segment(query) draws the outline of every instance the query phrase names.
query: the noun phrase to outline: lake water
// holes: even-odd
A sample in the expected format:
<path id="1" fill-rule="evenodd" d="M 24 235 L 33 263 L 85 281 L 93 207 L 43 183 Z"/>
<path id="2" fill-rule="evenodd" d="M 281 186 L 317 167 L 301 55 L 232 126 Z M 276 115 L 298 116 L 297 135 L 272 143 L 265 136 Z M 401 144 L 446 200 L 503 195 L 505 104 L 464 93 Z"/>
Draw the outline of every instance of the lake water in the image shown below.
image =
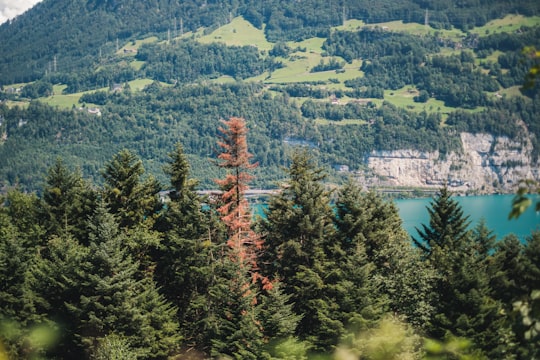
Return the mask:
<path id="1" fill-rule="evenodd" d="M 500 239 L 509 234 L 513 233 L 523 240 L 535 230 L 540 230 L 540 215 L 533 210 L 534 204 L 524 213 L 518 219 L 508 220 L 508 215 L 511 210 L 511 205 L 514 195 L 490 195 L 488 196 L 480 196 L 452 197 L 461 205 L 464 215 L 470 215 L 471 226 L 475 226 L 480 219 L 484 218 L 489 229 Z M 430 206 L 431 198 L 413 199 L 394 200 L 397 206 L 401 217 L 403 221 L 403 226 L 406 231 L 413 236 L 419 236 L 414 227 L 421 227 L 421 224 L 429 225 L 429 215 L 426 207 Z"/>
<path id="2" fill-rule="evenodd" d="M 534 204 L 524 213 L 518 219 L 508 220 L 508 215 L 511 210 L 511 205 L 514 195 L 489 195 L 487 196 L 471 196 L 461 197 L 457 196 L 453 197 L 461 205 L 464 215 L 468 215 L 471 222 L 471 227 L 476 226 L 479 220 L 484 218 L 489 229 L 496 235 L 499 240 L 512 233 L 518 236 L 522 241 L 534 231 L 540 229 L 540 215 L 533 210 Z M 403 222 L 403 228 L 412 236 L 419 236 L 414 227 L 421 227 L 422 224 L 429 225 L 429 215 L 427 209 L 433 198 L 422 198 L 420 199 L 408 199 L 394 200 L 399 210 L 400 216 Z M 264 204 L 258 203 L 253 209 L 255 215 L 264 216 L 263 210 Z"/>

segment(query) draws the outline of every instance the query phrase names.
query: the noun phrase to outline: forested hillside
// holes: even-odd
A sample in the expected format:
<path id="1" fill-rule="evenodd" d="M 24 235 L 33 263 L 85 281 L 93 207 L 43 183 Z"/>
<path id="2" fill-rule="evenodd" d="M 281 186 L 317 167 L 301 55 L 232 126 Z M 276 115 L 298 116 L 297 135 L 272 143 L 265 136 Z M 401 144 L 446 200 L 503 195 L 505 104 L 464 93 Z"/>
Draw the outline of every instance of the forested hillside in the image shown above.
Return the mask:
<path id="1" fill-rule="evenodd" d="M 283 0 L 259 1 L 251 0 L 229 1 L 201 0 L 178 1 L 156 0 L 149 1 L 127 0 L 45 0 L 22 16 L 0 26 L 0 85 L 35 80 L 43 76 L 56 56 L 56 70 L 65 73 L 76 72 L 95 65 L 115 53 L 117 40 L 121 42 L 154 34 L 164 38 L 169 30 L 176 32 L 190 32 L 202 27 L 214 28 L 229 22 L 233 17 L 242 16 L 259 28 L 266 23 L 265 31 L 270 41 L 299 40 L 316 36 L 326 37 L 330 27 L 342 24 L 344 19 L 358 19 L 370 24 L 402 19 L 407 22 L 425 23 L 425 10 L 429 10 L 429 21 L 436 28 L 449 28 L 453 26 L 464 30 L 483 25 L 488 21 L 512 13 L 531 16 L 540 14 L 539 4 L 535 1 L 463 1 L 455 4 L 440 0 L 436 1 L 408 0 L 397 3 L 389 0 L 380 1 L 308 0 L 293 2 Z"/>
<path id="2" fill-rule="evenodd" d="M 133 150 L 164 185 L 167 180 L 162 168 L 169 148 L 181 140 L 202 188 L 211 187 L 220 170 L 206 167 L 207 160 L 216 156 L 213 141 L 218 120 L 232 116 L 243 116 L 252 132 L 252 152 L 260 165 L 255 186 L 274 187 L 283 176 L 292 147 L 308 146 L 327 168 L 349 169 L 349 174 L 366 171 L 366 157 L 373 151 L 411 149 L 445 154 L 461 152 L 460 133 L 483 133 L 507 137 L 523 145 L 529 142 L 534 146 L 528 163 L 536 164 L 540 153 L 539 93 L 537 84 L 522 89 L 528 71 L 539 59 L 526 56 L 522 50 L 528 46 L 540 48 L 539 5 L 535 2 L 466 2 L 450 6 L 443 2 L 401 2 L 397 5 L 381 2 L 300 1 L 296 2 L 227 2 L 49 1 L 45 1 L 0 29 L 0 81 L 0 184 L 3 188 L 16 185 L 31 191 L 42 188 L 44 171 L 60 156 L 69 164 L 80 167 L 85 178 L 101 183 L 99 171 L 107 159 L 122 148 Z M 507 161 L 505 165 L 518 166 L 517 161 Z"/>

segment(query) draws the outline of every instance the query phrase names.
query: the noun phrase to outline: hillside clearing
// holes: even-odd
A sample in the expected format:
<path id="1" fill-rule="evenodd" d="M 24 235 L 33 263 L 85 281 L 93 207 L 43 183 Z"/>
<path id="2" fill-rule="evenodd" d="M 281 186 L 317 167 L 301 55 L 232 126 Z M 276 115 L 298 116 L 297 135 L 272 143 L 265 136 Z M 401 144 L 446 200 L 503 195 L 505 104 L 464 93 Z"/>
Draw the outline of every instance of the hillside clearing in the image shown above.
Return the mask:
<path id="1" fill-rule="evenodd" d="M 220 27 L 209 34 L 197 37 L 197 41 L 204 44 L 215 42 L 219 42 L 224 43 L 229 46 L 254 46 L 261 50 L 270 50 L 273 46 L 273 44 L 267 41 L 264 33 L 264 29 L 257 29 L 249 22 L 242 17 L 236 17 L 229 23 Z"/>

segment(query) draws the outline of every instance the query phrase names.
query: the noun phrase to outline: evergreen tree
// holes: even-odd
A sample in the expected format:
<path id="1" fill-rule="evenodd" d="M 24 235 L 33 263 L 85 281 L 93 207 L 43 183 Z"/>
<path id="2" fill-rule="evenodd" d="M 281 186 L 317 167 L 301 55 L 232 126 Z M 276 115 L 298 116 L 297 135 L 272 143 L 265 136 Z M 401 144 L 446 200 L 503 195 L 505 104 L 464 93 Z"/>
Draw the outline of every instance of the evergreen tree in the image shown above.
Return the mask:
<path id="1" fill-rule="evenodd" d="M 370 280 L 374 289 L 372 292 L 377 299 L 379 311 L 383 310 L 387 306 L 394 312 L 407 316 L 408 321 L 418 327 L 423 327 L 433 314 L 433 299 L 430 295 L 434 276 L 433 271 L 421 261 L 419 252 L 413 248 L 406 233 L 401 226 L 401 219 L 397 209 L 392 202 L 386 201 L 373 192 L 362 193 L 357 185 L 350 181 L 340 189 L 336 205 L 336 224 L 342 245 L 345 249 L 366 248 L 366 261 L 371 265 Z"/>
<path id="2" fill-rule="evenodd" d="M 84 269 L 85 281 L 79 304 L 71 308 L 79 316 L 78 333 L 87 348 L 91 349 L 103 338 L 112 333 L 122 334 L 127 337 L 132 347 L 142 354 L 144 358 L 164 358 L 177 350 L 180 339 L 175 319 L 175 309 L 169 305 L 157 291 L 154 283 L 150 277 L 140 277 L 137 264 L 132 258 L 123 244 L 122 234 L 119 233 L 118 226 L 113 216 L 107 212 L 102 203 L 97 209 L 89 225 L 90 237 L 89 255 Z"/>
<path id="3" fill-rule="evenodd" d="M 283 286 L 280 282 L 276 281 L 271 288 L 267 290 L 265 294 L 262 295 L 260 312 L 261 326 L 266 341 L 272 340 L 277 341 L 287 339 L 294 336 L 296 329 L 301 317 L 293 312 L 293 304 L 291 301 L 292 294 L 286 294 L 282 291 Z"/>
<path id="4" fill-rule="evenodd" d="M 28 300 L 26 296 L 26 275 L 37 252 L 35 247 L 26 248 L 21 236 L 16 227 L 11 223 L 9 218 L 5 213 L 0 210 L 0 359 L 2 356 L 2 344 L 10 358 L 20 358 L 25 350 L 29 345 L 24 343 L 24 329 L 30 323 L 28 319 L 32 309 L 28 307 Z"/>
<path id="5" fill-rule="evenodd" d="M 476 252 L 479 259 L 486 261 L 491 258 L 495 250 L 495 246 L 497 241 L 496 235 L 487 226 L 486 221 L 483 217 L 478 223 L 473 230 L 472 235 Z"/>
<path id="6" fill-rule="evenodd" d="M 256 359 L 265 358 L 263 337 L 259 315 L 259 306 L 257 306 L 258 291 L 252 282 L 248 278 L 245 270 L 248 264 L 239 264 L 238 255 L 228 256 L 233 249 L 229 249 L 228 255 L 217 260 L 213 281 L 209 289 L 208 305 L 208 312 L 205 320 L 207 339 L 210 355 L 217 358 L 228 357 L 239 359 Z"/>
<path id="7" fill-rule="evenodd" d="M 520 344 L 519 348 L 520 358 L 527 359 L 539 358 L 540 352 L 540 315 L 539 317 L 540 307 L 539 295 L 540 287 L 540 231 L 535 231 L 526 239 L 519 265 L 520 269 L 520 275 L 516 280 L 520 283 L 525 294 L 518 295 L 514 300 L 514 310 L 518 309 L 520 312 L 515 330 Z M 526 309 L 524 312 L 524 304 L 527 304 Z"/>
<path id="8" fill-rule="evenodd" d="M 83 292 L 85 279 L 85 264 L 89 250 L 70 236 L 58 237 L 54 236 L 48 241 L 46 249 L 39 253 L 27 274 L 26 285 L 27 292 L 26 297 L 32 314 L 28 319 L 34 322 L 53 321 L 61 327 L 61 339 L 51 350 L 49 355 L 53 357 L 74 358 L 84 357 L 85 351 L 79 337 L 78 325 L 80 320 L 79 315 L 74 309 L 80 305 L 80 296 Z"/>
<path id="9" fill-rule="evenodd" d="M 169 155 L 169 163 L 164 167 L 164 171 L 170 178 L 170 182 L 172 186 L 172 189 L 169 194 L 170 199 L 174 201 L 182 198 L 185 192 L 193 190 L 195 184 L 194 181 L 189 179 L 189 171 L 190 167 L 181 143 L 176 143 L 175 148 Z"/>
<path id="10" fill-rule="evenodd" d="M 510 311 L 512 302 L 516 299 L 527 294 L 527 289 L 523 284 L 521 271 L 524 262 L 523 255 L 523 245 L 516 235 L 510 234 L 504 238 L 495 245 L 496 250 L 494 254 L 493 265 L 491 273 L 491 286 L 494 291 L 494 296 L 507 306 L 507 311 Z"/>
<path id="11" fill-rule="evenodd" d="M 463 216 L 463 211 L 457 201 L 451 198 L 451 194 L 446 185 L 440 189 L 438 196 L 432 202 L 428 208 L 428 212 L 430 217 L 429 226 L 422 223 L 422 229 L 416 228 L 420 238 L 413 238 L 414 243 L 423 250 L 426 256 L 430 257 L 434 252 L 459 251 L 459 246 L 467 243 L 466 239 L 469 236 L 468 227 L 470 223 L 467 216 Z"/>
<path id="12" fill-rule="evenodd" d="M 159 217 L 162 206 L 158 196 L 161 187 L 152 175 L 142 180 L 145 171 L 141 161 L 136 155 L 127 150 L 120 150 L 106 166 L 102 173 L 105 180 L 105 187 L 103 191 L 103 196 L 111 213 L 117 217 L 120 227 L 130 234 L 124 238 L 125 245 L 129 247 L 131 253 L 139 263 L 141 272 L 154 272 L 155 266 L 151 260 L 151 252 L 158 247 L 161 240 L 160 234 L 153 230 L 156 222 Z"/>
<path id="13" fill-rule="evenodd" d="M 252 176 L 246 171 L 257 166 L 250 163 L 251 154 L 247 151 L 247 129 L 244 119 L 233 117 L 226 121 L 222 121 L 224 126 L 219 129 L 223 135 L 219 144 L 223 150 L 218 156 L 220 166 L 228 170 L 224 179 L 216 180 L 222 191 L 221 198 L 221 206 L 217 209 L 227 230 L 227 247 L 223 249 L 219 258 L 216 276 L 210 288 L 209 307 L 211 317 L 209 324 L 211 348 L 211 356 L 221 356 L 226 355 L 244 359 L 256 359 L 261 357 L 263 338 L 260 326 L 258 300 L 259 295 L 254 285 L 258 279 L 262 279 L 264 285 L 269 283 L 260 275 L 257 263 L 258 252 L 262 245 L 260 238 L 252 229 L 251 212 L 245 194 Z"/>
<path id="14" fill-rule="evenodd" d="M 46 241 L 46 230 L 42 215 L 43 211 L 43 202 L 39 199 L 35 193 L 26 194 L 18 190 L 13 190 L 8 192 L 7 196 L 4 203 L 5 208 L 1 209 L 7 214 L 10 223 L 14 225 L 19 232 L 20 240 L 25 247 L 36 247 L 40 245 L 44 245 Z"/>
<path id="15" fill-rule="evenodd" d="M 341 249 L 335 238 L 335 229 L 333 223 L 333 213 L 330 204 L 330 194 L 320 181 L 325 177 L 321 169 L 314 166 L 313 160 L 306 150 L 298 150 L 293 155 L 291 165 L 288 171 L 289 179 L 278 194 L 270 198 L 265 218 L 260 221 L 265 240 L 265 250 L 262 257 L 265 274 L 270 274 L 283 283 L 283 292 L 291 296 L 295 313 L 302 316 L 296 334 L 302 339 L 312 342 L 317 350 L 328 350 L 337 343 L 345 328 L 341 315 L 339 302 L 336 298 L 338 291 L 337 283 L 343 276 L 342 268 L 334 261 Z"/>
<path id="16" fill-rule="evenodd" d="M 158 211 L 161 207 L 157 195 L 160 190 L 160 186 L 153 177 L 148 177 L 143 181 L 141 178 L 145 171 L 141 161 L 136 155 L 127 150 L 122 150 L 112 158 L 110 162 L 106 164 L 105 168 L 102 173 L 105 181 L 104 197 L 112 213 L 118 216 L 121 227 L 133 227 L 144 222 L 149 227 L 153 226 L 153 221 Z"/>
<path id="17" fill-rule="evenodd" d="M 72 234 L 82 241 L 86 231 L 85 226 L 87 219 L 92 213 L 95 206 L 95 194 L 84 181 L 79 171 L 75 172 L 71 172 L 59 157 L 53 166 L 48 169 L 43 195 L 44 205 L 48 226 L 47 230 L 48 234 Z"/>
<path id="18" fill-rule="evenodd" d="M 35 312 L 31 304 L 33 297 L 26 291 L 30 288 L 27 281 L 27 277 L 38 254 L 46 245 L 44 229 L 46 225 L 40 215 L 42 208 L 42 203 L 35 194 L 25 194 L 17 190 L 8 191 L 7 197 L 0 196 L 0 323 L 5 331 L 0 331 L 0 340 L 5 346 L 8 353 L 14 358 L 20 358 L 32 352 L 25 337 L 29 334 L 34 323 L 42 322 L 42 317 L 34 316 Z M 5 330 L 12 324 L 10 331 Z"/>
<path id="19" fill-rule="evenodd" d="M 217 254 L 218 244 L 224 243 L 224 231 L 220 226 L 219 220 L 210 207 L 204 211 L 202 200 L 195 191 L 196 181 L 189 178 L 189 166 L 181 145 L 177 144 L 174 151 L 169 154 L 171 160 L 164 171 L 170 176 L 172 188 L 170 195 L 170 199 L 163 215 L 158 223 L 158 229 L 163 232 L 163 238 L 158 248 L 154 253 L 153 258 L 156 264 L 155 278 L 160 287 L 162 292 L 178 309 L 178 319 L 186 347 L 203 347 L 206 336 L 204 320 L 207 315 L 208 299 L 208 289 L 213 278 L 214 254 Z"/>
<path id="20" fill-rule="evenodd" d="M 521 263 L 522 269 L 522 279 L 524 286 L 529 294 L 534 290 L 540 290 L 540 231 L 534 231 L 526 240 L 526 241 L 523 253 L 523 262 Z"/>
<path id="21" fill-rule="evenodd" d="M 488 356 L 492 357 L 504 350 L 510 351 L 513 341 L 513 333 L 506 323 L 501 303 L 494 299 L 486 264 L 486 260 L 475 242 L 471 233 L 467 228 L 469 223 L 459 204 L 452 197 L 445 185 L 428 209 L 430 216 L 430 225 L 423 225 L 423 232 L 417 229 L 422 240 L 413 239 L 422 250 L 428 262 L 434 269 L 437 276 L 435 280 L 434 289 L 437 296 L 436 303 L 436 313 L 431 322 L 430 335 L 440 339 L 451 334 L 469 339 Z"/>
<path id="22" fill-rule="evenodd" d="M 292 161 L 288 172 L 289 178 L 287 183 L 283 184 L 279 193 L 269 199 L 268 208 L 261 222 L 267 244 L 264 251 L 265 257 L 266 274 L 273 274 L 287 282 L 295 275 L 299 266 L 312 267 L 316 261 L 324 260 L 325 253 L 334 245 L 335 232 L 332 220 L 333 216 L 332 209 L 330 205 L 330 192 L 325 189 L 322 181 L 326 176 L 321 168 L 314 167 L 313 159 L 306 150 L 297 150 L 293 155 Z"/>

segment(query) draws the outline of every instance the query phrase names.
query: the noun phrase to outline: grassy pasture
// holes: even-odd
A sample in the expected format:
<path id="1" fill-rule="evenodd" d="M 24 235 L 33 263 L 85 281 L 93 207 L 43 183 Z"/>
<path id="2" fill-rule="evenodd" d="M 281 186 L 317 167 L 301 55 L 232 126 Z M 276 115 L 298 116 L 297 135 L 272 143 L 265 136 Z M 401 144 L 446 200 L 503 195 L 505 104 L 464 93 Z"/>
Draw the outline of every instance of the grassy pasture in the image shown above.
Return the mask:
<path id="1" fill-rule="evenodd" d="M 197 38 L 199 42 L 204 43 L 221 42 L 230 46 L 234 45 L 239 46 L 255 46 L 261 50 L 270 50 L 273 46 L 273 44 L 267 41 L 263 30 L 255 28 L 253 25 L 241 17 L 236 17 L 229 23 L 217 29 L 211 33 Z"/>
<path id="2" fill-rule="evenodd" d="M 131 62 L 130 61 L 130 65 L 135 71 L 139 71 L 144 66 L 145 62 L 143 61 L 136 60 Z"/>
<path id="3" fill-rule="evenodd" d="M 20 101 L 9 100 L 5 101 L 5 105 L 6 104 L 8 108 L 12 108 L 17 107 L 24 108 L 28 107 L 29 103 L 30 102 Z"/>
<path id="4" fill-rule="evenodd" d="M 73 94 L 61 95 L 56 95 L 49 97 L 45 97 L 38 99 L 42 102 L 47 104 L 51 106 L 56 106 L 62 108 L 70 108 L 74 106 L 80 106 L 79 101 L 83 93 L 77 93 Z"/>
<path id="5" fill-rule="evenodd" d="M 352 19 L 348 20 L 342 25 L 334 27 L 332 29 L 340 31 L 355 31 L 360 29 L 366 25 L 362 20 Z"/>
<path id="6" fill-rule="evenodd" d="M 300 42 L 289 42 L 287 43 L 289 47 L 293 48 L 293 49 L 298 47 L 303 48 L 305 48 L 307 52 L 319 54 L 323 52 L 322 48 L 323 44 L 326 39 L 322 38 L 309 38 L 311 39 L 307 39 Z"/>
<path id="7" fill-rule="evenodd" d="M 120 48 L 119 49 L 116 53 L 117 55 L 134 56 L 136 55 L 136 52 L 132 52 L 124 53 L 125 49 L 126 51 L 133 50 L 138 50 L 141 46 L 142 45 L 146 43 L 153 43 L 158 41 L 159 40 L 157 36 L 154 36 L 143 39 L 131 41 Z"/>
<path id="8" fill-rule="evenodd" d="M 221 84 L 232 83 L 236 82 L 236 79 L 228 75 L 224 75 L 214 79 L 210 80 L 211 83 Z"/>
<path id="9" fill-rule="evenodd" d="M 446 38 L 455 39 L 459 39 L 465 37 L 465 33 L 458 29 L 452 29 L 448 30 L 442 29 L 437 29 L 417 23 L 405 23 L 401 20 L 395 21 L 380 23 L 370 24 L 365 26 L 372 27 L 377 27 L 385 29 L 389 31 L 402 32 L 411 34 L 416 35 L 433 35 L 436 33 L 440 36 Z"/>
<path id="10" fill-rule="evenodd" d="M 477 58 L 476 61 L 477 64 L 480 64 L 484 62 L 497 62 L 499 57 L 499 56 L 503 54 L 503 52 L 499 50 L 495 50 L 497 51 L 493 51 L 490 55 L 483 59 L 481 59 Z"/>
<path id="11" fill-rule="evenodd" d="M 499 93 L 501 95 L 505 95 L 511 97 L 521 97 L 523 96 L 520 90 L 521 86 L 513 86 L 508 88 L 500 90 Z"/>
<path id="12" fill-rule="evenodd" d="M 443 114 L 443 120 L 445 117 L 444 115 L 457 110 L 457 108 L 446 106 L 443 101 L 431 98 L 425 103 L 420 103 L 414 102 L 414 97 L 419 93 L 414 86 L 407 86 L 396 90 L 384 90 L 384 101 L 387 101 L 395 106 L 418 112 L 425 111 L 429 113 L 437 112 Z M 485 108 L 479 107 L 475 109 L 467 110 L 465 111 L 476 112 L 483 110 Z M 380 100 L 374 100 L 374 103 L 379 104 L 383 102 Z"/>
<path id="13" fill-rule="evenodd" d="M 67 85 L 55 84 L 57 85 L 53 85 L 53 96 L 40 98 L 39 100 L 42 102 L 52 106 L 57 106 L 61 108 L 70 108 L 74 106 L 79 106 L 79 101 L 80 97 L 84 94 L 84 92 L 72 94 L 63 94 L 62 92 L 66 89 Z"/>
<path id="14" fill-rule="evenodd" d="M 540 16 L 529 17 L 525 17 L 521 15 L 508 15 L 501 19 L 496 19 L 489 22 L 483 26 L 471 29 L 471 33 L 479 34 L 477 35 L 482 36 L 494 33 L 509 32 L 513 32 L 517 30 L 523 26 L 529 27 L 536 26 L 540 25 Z"/>
<path id="15" fill-rule="evenodd" d="M 129 84 L 130 88 L 134 91 L 139 91 L 143 90 L 145 86 L 150 85 L 154 80 L 147 78 L 143 78 L 145 79 L 136 79 L 129 82 Z"/>
<path id="16" fill-rule="evenodd" d="M 49 97 L 45 97 L 38 99 L 41 101 L 52 106 L 56 106 L 60 108 L 72 108 L 73 106 L 78 107 L 80 106 L 80 99 L 84 93 L 92 93 L 98 91 L 108 91 L 108 88 L 106 87 L 95 90 L 91 90 L 77 93 L 69 94 L 62 94 L 62 91 L 68 86 L 59 84 L 53 86 L 53 91 L 54 95 Z M 154 80 L 146 78 L 144 79 L 137 79 L 129 82 L 132 91 L 140 91 L 146 86 L 152 83 Z M 87 104 L 89 107 L 93 106 L 93 104 Z"/>

